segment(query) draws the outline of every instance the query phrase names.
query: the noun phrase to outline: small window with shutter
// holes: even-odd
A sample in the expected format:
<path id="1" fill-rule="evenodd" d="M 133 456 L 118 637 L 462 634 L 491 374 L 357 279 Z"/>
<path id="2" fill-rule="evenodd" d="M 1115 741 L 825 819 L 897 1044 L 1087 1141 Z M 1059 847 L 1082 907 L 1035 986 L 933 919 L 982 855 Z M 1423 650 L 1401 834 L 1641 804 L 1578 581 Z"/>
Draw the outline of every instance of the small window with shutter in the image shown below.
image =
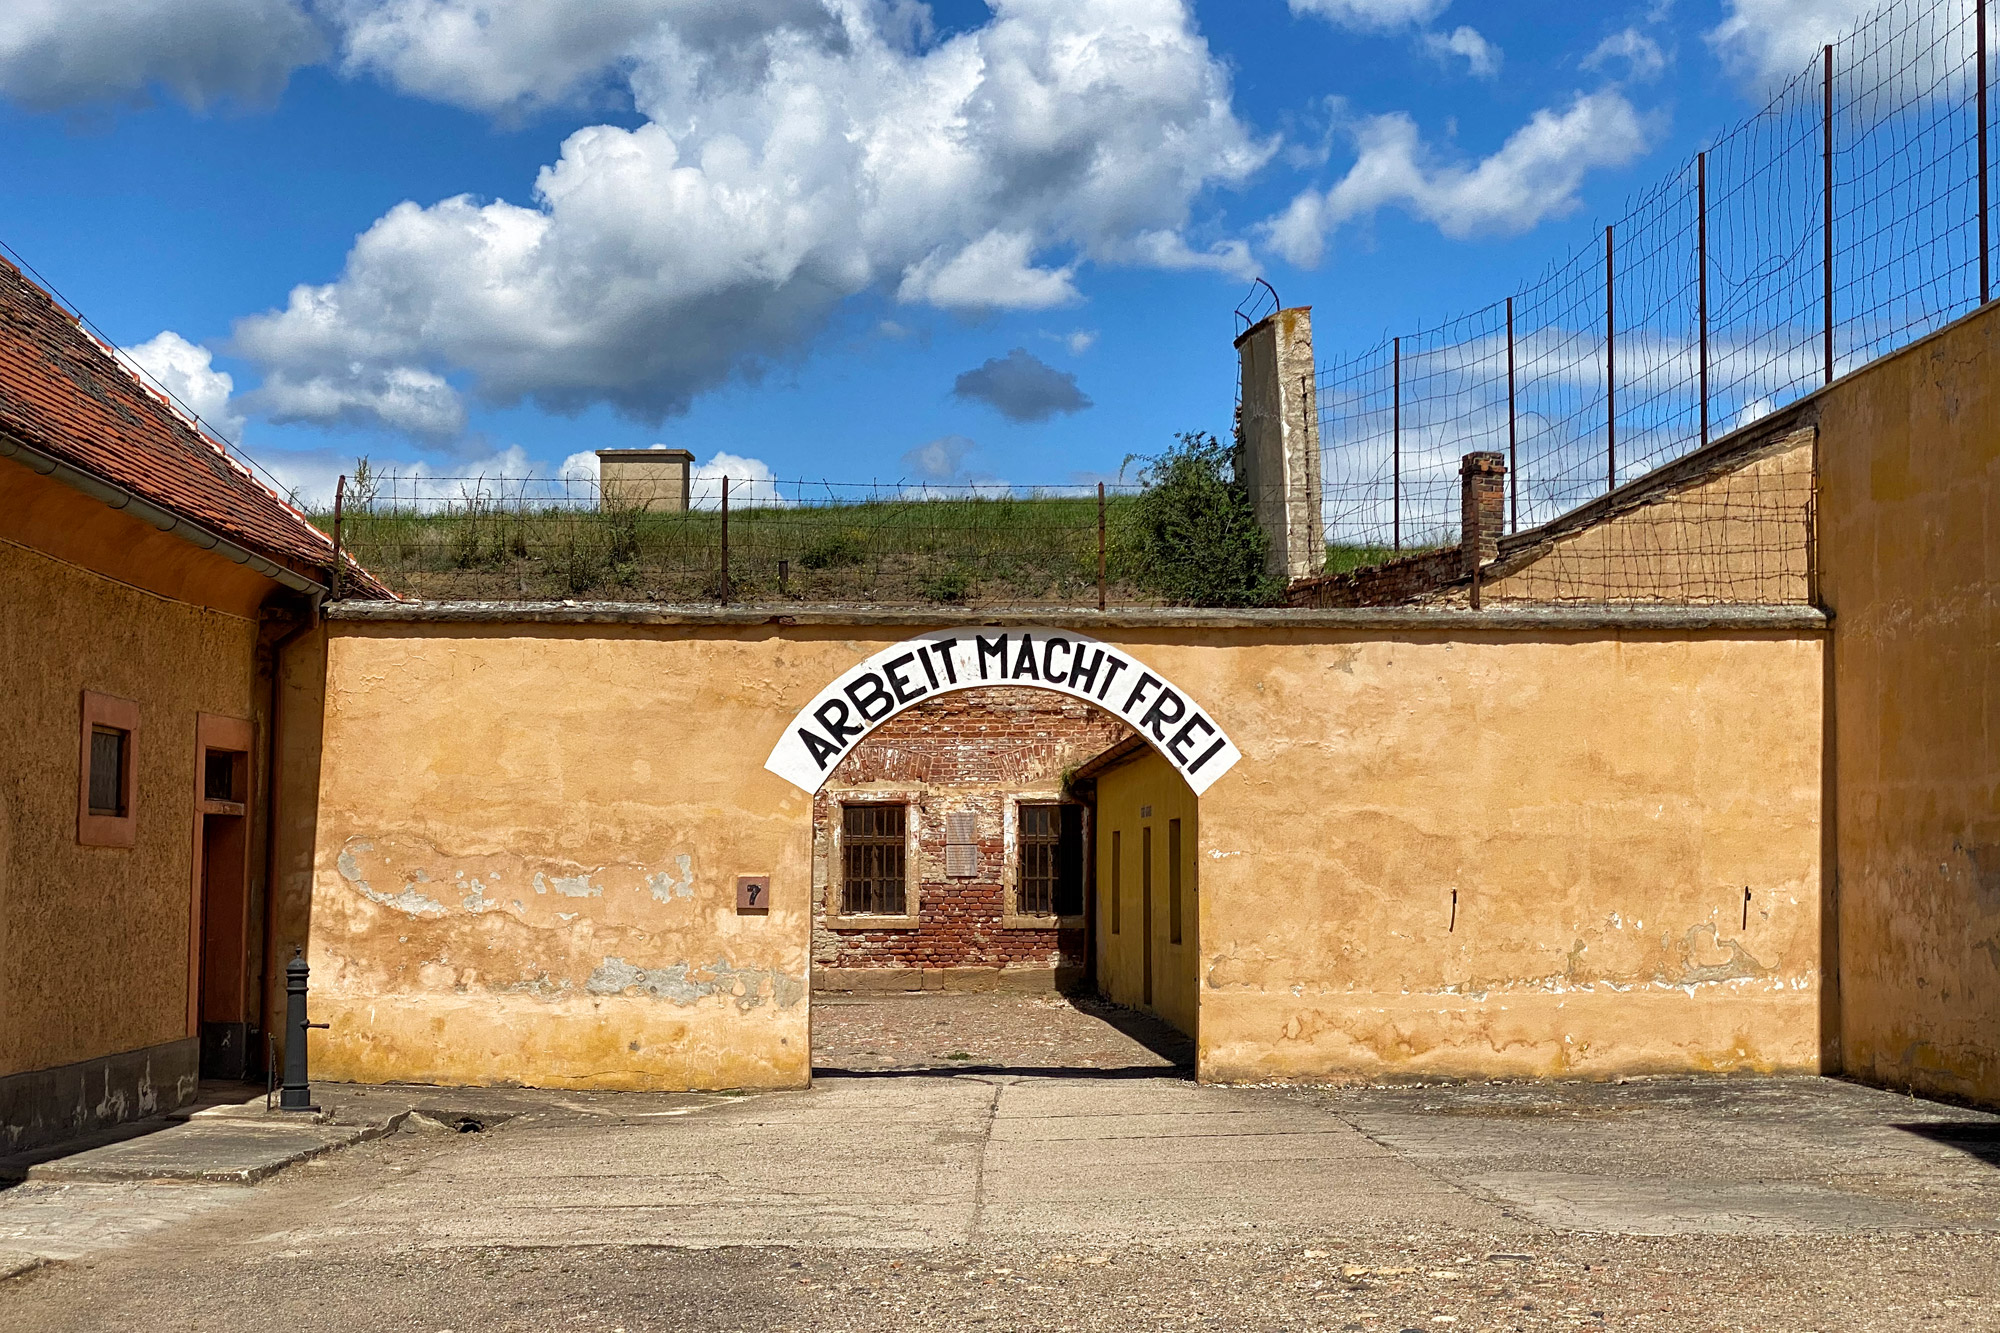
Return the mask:
<path id="1" fill-rule="evenodd" d="M 85 690 L 81 699 L 81 736 L 78 789 L 78 842 L 84 846 L 133 847 L 136 841 L 135 784 L 139 707 L 135 702 Z"/>

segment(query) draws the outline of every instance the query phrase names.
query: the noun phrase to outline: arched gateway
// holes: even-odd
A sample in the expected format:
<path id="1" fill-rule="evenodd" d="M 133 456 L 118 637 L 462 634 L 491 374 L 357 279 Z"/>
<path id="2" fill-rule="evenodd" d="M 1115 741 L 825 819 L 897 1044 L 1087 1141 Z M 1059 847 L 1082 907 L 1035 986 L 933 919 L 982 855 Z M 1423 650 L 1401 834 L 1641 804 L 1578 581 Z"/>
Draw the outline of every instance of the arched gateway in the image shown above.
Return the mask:
<path id="1" fill-rule="evenodd" d="M 1130 725 L 1200 796 L 1242 757 L 1210 713 L 1183 691 L 1121 649 L 1073 632 L 1029 628 L 998 631 L 937 630 L 879 651 L 832 681 L 793 719 L 767 761 L 766 768 L 808 792 L 817 792 L 840 762 L 878 726 L 925 699 L 953 691 L 1000 685 L 1054 690 L 1103 708 Z"/>

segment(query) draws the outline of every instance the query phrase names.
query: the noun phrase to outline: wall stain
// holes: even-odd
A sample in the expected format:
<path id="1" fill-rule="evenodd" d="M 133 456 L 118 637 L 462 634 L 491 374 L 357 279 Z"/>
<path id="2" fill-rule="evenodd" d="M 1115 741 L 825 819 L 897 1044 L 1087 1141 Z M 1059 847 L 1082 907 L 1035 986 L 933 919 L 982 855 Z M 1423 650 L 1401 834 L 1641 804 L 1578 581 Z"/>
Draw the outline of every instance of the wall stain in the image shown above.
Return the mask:
<path id="1" fill-rule="evenodd" d="M 793 1008 L 804 996 L 804 986 L 797 978 L 767 969 L 734 967 L 720 957 L 703 969 L 684 962 L 657 969 L 640 968 L 619 957 L 607 957 L 586 982 L 585 990 L 594 995 L 621 995 L 633 990 L 686 1007 L 714 994 L 732 997 L 740 1010 L 748 1011 L 764 1004 L 768 982 L 771 998 L 779 1008 Z"/>
<path id="2" fill-rule="evenodd" d="M 373 851 L 373 842 L 366 839 L 349 839 L 337 857 L 336 864 L 339 874 L 371 901 L 417 916 L 444 916 L 448 910 L 443 903 L 420 894 L 413 887 L 407 887 L 399 894 L 385 894 L 374 890 L 364 876 L 353 853 Z"/>

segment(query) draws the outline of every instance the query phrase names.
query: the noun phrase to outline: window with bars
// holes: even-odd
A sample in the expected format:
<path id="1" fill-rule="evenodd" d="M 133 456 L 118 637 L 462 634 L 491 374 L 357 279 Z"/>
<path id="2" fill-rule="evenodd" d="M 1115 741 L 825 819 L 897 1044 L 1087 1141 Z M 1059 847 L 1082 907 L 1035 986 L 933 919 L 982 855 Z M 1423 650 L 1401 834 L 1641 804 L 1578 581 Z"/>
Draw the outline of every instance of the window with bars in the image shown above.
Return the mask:
<path id="1" fill-rule="evenodd" d="M 1076 805 L 1022 804 L 1019 808 L 1019 867 L 1016 910 L 1023 915 L 1077 916 L 1083 912 L 1082 808 Z"/>
<path id="2" fill-rule="evenodd" d="M 842 806 L 843 914 L 907 915 L 908 909 L 906 868 L 907 846 L 907 807 L 903 804 L 849 804 Z"/>

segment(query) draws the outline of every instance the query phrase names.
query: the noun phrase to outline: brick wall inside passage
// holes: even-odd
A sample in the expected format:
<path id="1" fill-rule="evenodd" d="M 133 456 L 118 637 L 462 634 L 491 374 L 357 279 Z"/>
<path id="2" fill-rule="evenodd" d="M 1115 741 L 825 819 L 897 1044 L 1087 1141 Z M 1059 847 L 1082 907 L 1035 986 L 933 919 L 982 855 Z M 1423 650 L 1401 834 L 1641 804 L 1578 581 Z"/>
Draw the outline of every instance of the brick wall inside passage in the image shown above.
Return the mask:
<path id="1" fill-rule="evenodd" d="M 1085 956 L 1084 931 L 1006 925 L 1013 871 L 1006 836 L 1009 805 L 1022 798 L 1057 799 L 1065 773 L 1126 737 L 1130 730 L 1109 714 L 1074 699 L 1041 690 L 995 687 L 946 694 L 912 708 L 881 726 L 838 766 L 815 800 L 814 966 L 820 968 L 1081 967 Z M 829 924 L 829 904 L 838 909 L 842 875 L 836 845 L 844 798 L 891 799 L 906 795 L 916 830 L 915 855 L 906 872 L 917 902 L 916 929 L 872 930 Z M 969 878 L 946 876 L 947 815 L 971 812 L 978 855 L 977 873 Z"/>

